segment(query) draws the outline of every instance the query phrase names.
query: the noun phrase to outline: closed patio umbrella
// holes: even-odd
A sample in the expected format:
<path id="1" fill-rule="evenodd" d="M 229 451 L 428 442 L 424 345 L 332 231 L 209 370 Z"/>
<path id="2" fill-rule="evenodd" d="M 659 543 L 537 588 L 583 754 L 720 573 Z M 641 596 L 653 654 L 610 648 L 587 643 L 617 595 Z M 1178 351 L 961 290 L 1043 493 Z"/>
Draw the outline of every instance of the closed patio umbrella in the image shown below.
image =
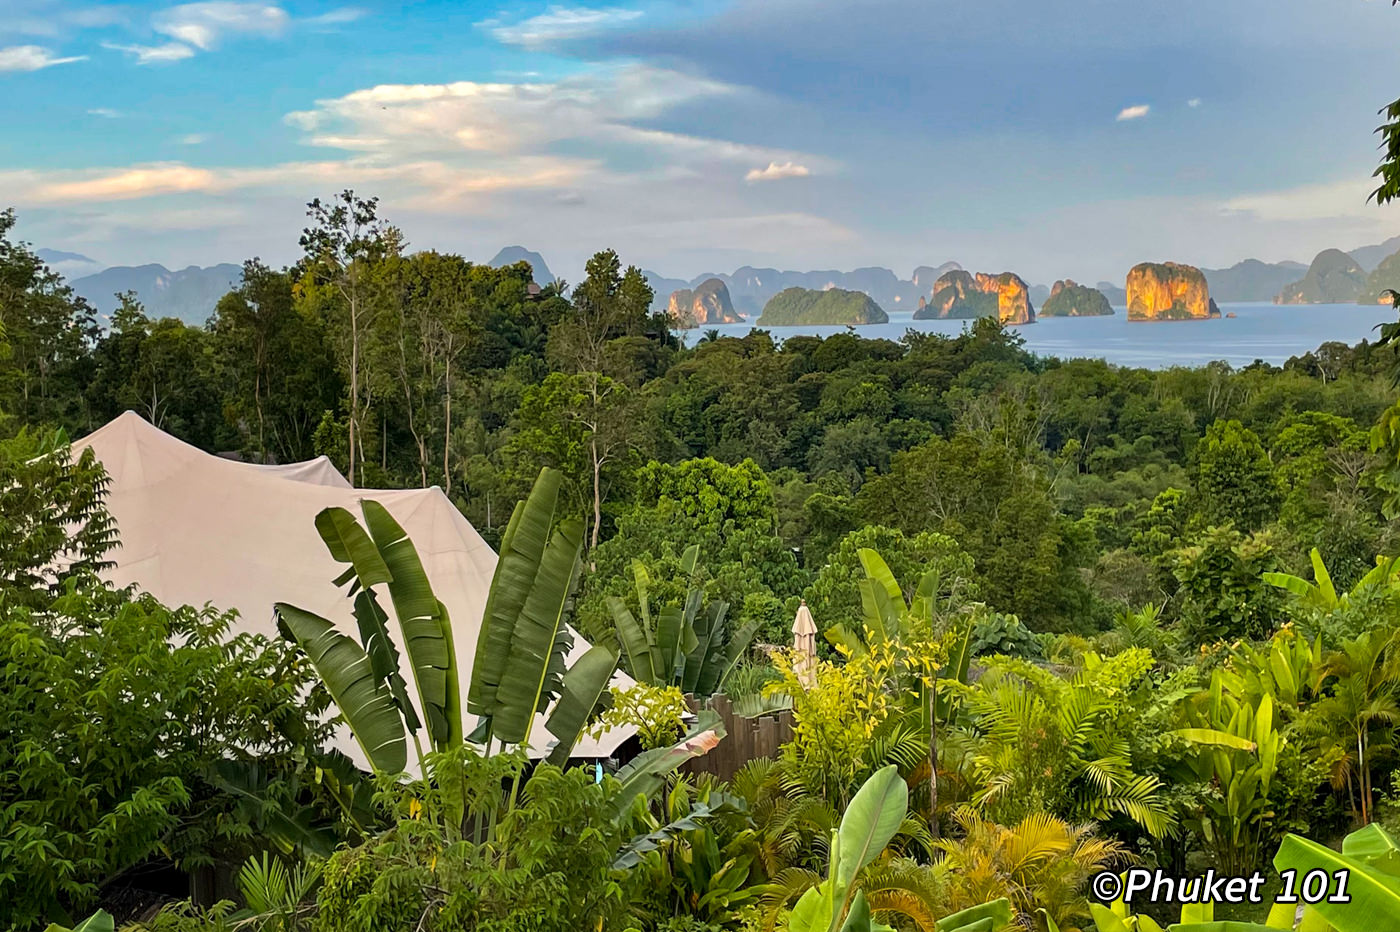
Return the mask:
<path id="1" fill-rule="evenodd" d="M 799 680 L 805 689 L 810 689 L 816 685 L 816 654 L 815 639 L 817 630 L 811 613 L 804 599 L 800 605 L 792 629 L 794 640 L 793 644 L 796 655 L 794 668 Z"/>

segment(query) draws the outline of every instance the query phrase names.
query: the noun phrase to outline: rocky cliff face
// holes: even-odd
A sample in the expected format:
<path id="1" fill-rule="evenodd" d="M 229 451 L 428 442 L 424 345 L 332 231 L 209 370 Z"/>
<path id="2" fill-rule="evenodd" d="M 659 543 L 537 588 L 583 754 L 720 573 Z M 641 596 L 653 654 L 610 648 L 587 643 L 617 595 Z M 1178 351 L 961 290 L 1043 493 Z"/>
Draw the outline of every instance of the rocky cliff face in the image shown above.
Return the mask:
<path id="1" fill-rule="evenodd" d="M 1162 263 L 1142 263 L 1130 269 L 1126 282 L 1126 295 L 1128 310 L 1128 319 L 1134 321 L 1203 319 L 1220 316 L 1218 308 L 1210 297 L 1206 277 L 1197 267 L 1172 262 Z"/>
<path id="2" fill-rule="evenodd" d="M 1042 303 L 1039 314 L 1043 317 L 1066 316 L 1098 316 L 1113 315 L 1113 309 L 1105 295 L 1097 289 L 1081 285 L 1071 280 L 1057 280 L 1050 290 L 1049 297 Z"/>
<path id="3" fill-rule="evenodd" d="M 926 305 L 920 307 L 913 316 L 917 319 L 968 319 L 986 316 L 996 316 L 1003 323 L 1016 325 L 1034 323 L 1035 314 L 1026 283 L 1018 276 L 1010 272 L 997 275 L 982 273 L 972 274 L 962 270 L 954 270 L 942 274 L 934 284 L 932 294 Z"/>
<path id="4" fill-rule="evenodd" d="M 709 278 L 693 289 L 679 289 L 672 292 L 668 304 L 668 315 L 677 327 L 684 329 L 720 324 L 737 323 L 744 319 L 734 308 L 727 287 L 719 278 Z"/>
<path id="5" fill-rule="evenodd" d="M 1273 300 L 1278 304 L 1350 303 L 1357 300 L 1367 288 L 1367 276 L 1356 260 L 1349 255 L 1337 249 L 1326 249 L 1315 257 L 1303 279 L 1286 286 Z"/>

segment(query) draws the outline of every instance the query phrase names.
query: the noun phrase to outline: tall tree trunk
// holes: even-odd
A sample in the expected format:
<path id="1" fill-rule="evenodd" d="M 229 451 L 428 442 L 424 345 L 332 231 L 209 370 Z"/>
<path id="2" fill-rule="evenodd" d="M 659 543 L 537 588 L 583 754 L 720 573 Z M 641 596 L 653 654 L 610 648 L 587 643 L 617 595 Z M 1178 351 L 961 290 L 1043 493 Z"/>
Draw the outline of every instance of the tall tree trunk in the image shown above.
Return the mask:
<path id="1" fill-rule="evenodd" d="M 590 567 L 596 569 L 593 554 L 598 544 L 601 516 L 601 490 L 600 486 L 601 468 L 601 462 L 595 433 L 590 439 L 593 473 L 593 527 L 591 532 L 590 553 Z"/>
<path id="2" fill-rule="evenodd" d="M 936 713 L 937 687 L 935 678 L 934 685 L 929 691 L 929 699 L 928 704 L 930 733 L 928 762 L 930 767 L 929 781 L 930 809 L 930 831 L 934 839 L 938 839 L 940 835 L 938 816 L 938 787 L 937 768 L 938 764 L 937 741 L 937 720 Z"/>
<path id="3" fill-rule="evenodd" d="M 348 480 L 352 488 L 356 483 L 357 425 L 359 409 L 358 357 L 359 343 L 357 312 L 357 304 L 352 296 L 350 302 L 351 334 L 351 384 L 350 388 L 351 398 L 348 437 L 349 456 L 348 471 Z"/>
<path id="4" fill-rule="evenodd" d="M 451 424 L 452 376 L 450 352 L 445 365 L 444 424 L 443 464 L 444 476 L 444 492 L 450 496 L 452 477 L 449 464 L 450 448 Z"/>

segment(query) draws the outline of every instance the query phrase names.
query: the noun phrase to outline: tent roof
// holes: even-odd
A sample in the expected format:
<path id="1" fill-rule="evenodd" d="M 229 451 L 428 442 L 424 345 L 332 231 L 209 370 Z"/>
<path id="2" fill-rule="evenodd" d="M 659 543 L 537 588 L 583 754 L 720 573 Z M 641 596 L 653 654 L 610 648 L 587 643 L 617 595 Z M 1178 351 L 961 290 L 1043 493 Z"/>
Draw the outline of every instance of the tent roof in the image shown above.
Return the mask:
<path id="1" fill-rule="evenodd" d="M 254 465 L 210 455 L 169 435 L 129 411 L 73 445 L 75 451 L 91 448 L 110 476 L 107 504 L 121 538 L 108 579 L 120 586 L 135 584 L 167 605 L 210 605 L 239 612 L 234 629 L 277 637 L 272 603 L 287 602 L 335 621 L 342 631 L 354 632 L 348 599 L 331 581 L 344 569 L 330 557 L 313 520 L 323 508 L 339 505 L 359 515 L 359 501 L 369 497 L 384 505 L 413 540 L 435 592 L 448 610 L 464 686 L 469 680 L 485 605 L 497 558 L 495 553 L 440 489 L 370 490 L 352 488 L 326 458 L 279 466 Z M 609 757 L 630 732 L 605 734 L 598 742 L 586 737 L 575 753 L 581 757 Z M 542 755 L 553 740 L 538 719 L 532 731 L 532 756 Z M 363 766 L 364 754 L 347 732 L 337 735 L 336 745 Z M 571 661 L 590 646 L 575 632 Z"/>

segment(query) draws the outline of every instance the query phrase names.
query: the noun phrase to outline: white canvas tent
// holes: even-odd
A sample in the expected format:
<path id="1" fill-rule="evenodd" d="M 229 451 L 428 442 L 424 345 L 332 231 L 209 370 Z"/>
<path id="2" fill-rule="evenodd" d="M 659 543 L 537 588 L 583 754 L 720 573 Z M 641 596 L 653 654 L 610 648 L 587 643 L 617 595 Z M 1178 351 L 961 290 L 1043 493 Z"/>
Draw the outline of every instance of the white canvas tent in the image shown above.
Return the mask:
<path id="1" fill-rule="evenodd" d="M 360 517 L 359 500 L 371 497 L 385 506 L 413 540 L 433 588 L 449 612 L 463 685 L 468 682 L 497 555 L 438 488 L 414 490 L 369 490 L 352 488 L 325 457 L 303 463 L 265 467 L 210 455 L 165 433 L 130 411 L 74 444 L 75 453 L 90 447 L 110 475 L 108 505 L 121 537 L 108 578 L 119 586 L 135 584 L 167 605 L 205 605 L 239 611 L 236 629 L 277 637 L 272 604 L 285 601 L 328 618 L 353 637 L 349 599 L 331 582 L 344 569 L 331 558 L 314 525 L 315 514 L 327 507 L 340 505 Z M 608 757 L 631 732 L 606 733 L 599 741 L 585 737 L 575 754 L 580 757 Z M 532 756 L 542 756 L 554 741 L 538 718 L 531 734 Z M 334 743 L 363 767 L 367 761 L 349 733 L 343 729 Z M 571 662 L 590 646 L 575 633 Z"/>

